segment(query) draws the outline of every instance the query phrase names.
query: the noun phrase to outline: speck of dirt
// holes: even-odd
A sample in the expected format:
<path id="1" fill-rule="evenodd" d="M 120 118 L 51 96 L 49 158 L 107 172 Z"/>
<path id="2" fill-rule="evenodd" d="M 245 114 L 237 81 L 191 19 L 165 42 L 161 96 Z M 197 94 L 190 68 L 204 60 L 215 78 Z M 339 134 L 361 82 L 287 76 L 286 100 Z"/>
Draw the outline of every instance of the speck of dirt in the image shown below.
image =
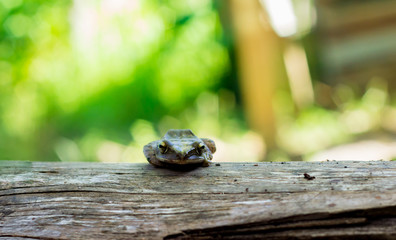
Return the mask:
<path id="1" fill-rule="evenodd" d="M 98 203 L 105 204 L 109 202 L 105 199 L 98 199 Z"/>
<path id="2" fill-rule="evenodd" d="M 347 166 L 344 166 L 344 168 L 347 168 Z"/>
<path id="3" fill-rule="evenodd" d="M 254 164 L 253 166 L 258 166 L 258 164 Z"/>
<path id="4" fill-rule="evenodd" d="M 1 217 L 7 216 L 15 212 L 11 210 L 3 210 L 0 212 L 3 216 Z"/>
<path id="5" fill-rule="evenodd" d="M 337 205 L 334 203 L 332 203 L 327 206 L 331 207 L 335 207 Z"/>
<path id="6" fill-rule="evenodd" d="M 305 173 L 303 174 L 305 179 L 310 180 L 312 180 L 316 178 L 315 176 L 312 176 L 307 173 Z"/>
<path id="7" fill-rule="evenodd" d="M 221 166 L 221 164 L 220 163 L 216 163 L 215 166 Z"/>
<path id="8" fill-rule="evenodd" d="M 245 190 L 246 194 L 249 190 L 249 188 L 246 188 Z"/>
<path id="9" fill-rule="evenodd" d="M 238 181 L 236 180 L 238 179 L 234 179 L 234 182 Z"/>

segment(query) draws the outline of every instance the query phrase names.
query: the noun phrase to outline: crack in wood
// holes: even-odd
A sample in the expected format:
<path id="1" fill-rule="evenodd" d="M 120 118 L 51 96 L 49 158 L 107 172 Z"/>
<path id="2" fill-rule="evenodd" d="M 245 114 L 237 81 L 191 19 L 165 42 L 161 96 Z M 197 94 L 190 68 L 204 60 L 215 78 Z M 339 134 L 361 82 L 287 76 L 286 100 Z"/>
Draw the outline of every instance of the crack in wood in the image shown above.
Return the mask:
<path id="1" fill-rule="evenodd" d="M 340 228 L 348 228 L 358 226 L 365 226 L 375 219 L 386 220 L 387 218 L 396 217 L 396 206 L 391 207 L 377 208 L 342 212 L 334 214 L 324 213 L 318 213 L 291 217 L 262 222 L 255 222 L 244 224 L 220 226 L 212 228 L 183 230 L 178 233 L 165 236 L 164 239 L 226 239 L 231 236 L 237 236 L 241 238 L 248 239 L 254 235 L 259 236 L 259 238 L 265 238 L 266 234 L 276 232 L 282 232 L 305 229 L 330 229 L 335 227 Z M 367 235 L 360 235 L 366 237 L 375 234 L 375 232 Z M 396 235 L 396 227 L 394 231 L 388 233 Z"/>
<path id="2" fill-rule="evenodd" d="M 3 238 L 18 238 L 29 239 L 46 240 L 54 240 L 65 239 L 63 238 L 57 238 L 41 237 L 25 235 L 11 234 L 4 234 L 6 235 L 0 234 L 0 239 Z"/>
<path id="3" fill-rule="evenodd" d="M 214 195 L 242 195 L 247 194 L 246 191 L 236 192 L 199 192 L 201 193 L 195 192 L 174 192 L 170 193 L 156 192 L 141 192 L 109 191 L 105 190 L 107 189 L 99 190 L 87 190 L 82 188 L 94 188 L 92 187 L 81 187 L 81 189 L 62 190 L 62 189 L 47 191 L 42 191 L 22 192 L 12 192 L 13 189 L 0 190 L 0 197 L 5 196 L 27 195 L 38 194 L 43 194 L 74 193 L 107 193 L 105 194 L 111 193 L 115 194 L 136 195 L 170 195 L 168 196 L 175 195 L 200 195 L 204 194 L 209 195 L 207 194 Z M 287 192 L 281 191 L 278 192 L 274 191 L 270 192 L 266 191 L 262 192 L 249 192 L 249 194 L 254 194 L 261 195 L 289 193 L 291 194 L 296 193 L 302 193 L 307 191 L 303 190 L 301 191 L 291 191 Z M 10 194 L 6 192 L 11 191 Z M 28 187 L 24 189 L 30 189 Z M 108 190 L 114 190 L 113 188 L 111 189 Z M 35 188 L 30 188 L 31 190 Z"/>

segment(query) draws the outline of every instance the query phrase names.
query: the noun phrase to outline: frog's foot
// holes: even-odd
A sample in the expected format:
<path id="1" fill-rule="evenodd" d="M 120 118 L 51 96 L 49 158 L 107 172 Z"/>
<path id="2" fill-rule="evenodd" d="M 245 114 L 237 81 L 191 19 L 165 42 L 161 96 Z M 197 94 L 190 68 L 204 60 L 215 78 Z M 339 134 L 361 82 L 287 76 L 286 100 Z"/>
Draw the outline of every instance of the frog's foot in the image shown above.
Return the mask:
<path id="1" fill-rule="evenodd" d="M 211 166 L 209 165 L 213 162 L 209 160 L 206 160 L 202 162 L 202 167 L 206 167 Z"/>

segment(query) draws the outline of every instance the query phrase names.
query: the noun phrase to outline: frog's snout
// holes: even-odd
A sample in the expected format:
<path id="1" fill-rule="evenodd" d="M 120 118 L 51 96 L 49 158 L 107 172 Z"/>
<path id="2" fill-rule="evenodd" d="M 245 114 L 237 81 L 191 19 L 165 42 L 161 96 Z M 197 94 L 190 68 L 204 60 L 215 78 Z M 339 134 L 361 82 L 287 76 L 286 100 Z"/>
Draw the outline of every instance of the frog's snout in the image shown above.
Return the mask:
<path id="1" fill-rule="evenodd" d="M 176 154 L 179 159 L 182 160 L 183 160 L 185 155 L 182 153 L 178 153 Z"/>
<path id="2" fill-rule="evenodd" d="M 181 152 L 177 153 L 177 155 L 180 160 L 185 160 L 188 156 L 187 157 L 188 153 L 183 151 L 184 152 Z"/>

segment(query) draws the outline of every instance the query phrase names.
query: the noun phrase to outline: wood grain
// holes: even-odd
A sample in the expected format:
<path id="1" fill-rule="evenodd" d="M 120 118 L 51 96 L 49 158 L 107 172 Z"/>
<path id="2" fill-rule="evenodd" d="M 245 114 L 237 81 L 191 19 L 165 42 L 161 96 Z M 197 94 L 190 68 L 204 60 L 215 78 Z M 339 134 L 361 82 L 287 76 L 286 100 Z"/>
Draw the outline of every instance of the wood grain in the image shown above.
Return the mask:
<path id="1" fill-rule="evenodd" d="M 325 237 L 330 239 L 363 237 L 396 239 L 396 162 L 337 162 L 333 161 L 316 163 L 300 162 L 270 163 L 223 163 L 219 166 L 213 165 L 207 168 L 199 168 L 188 171 L 178 171 L 156 168 L 148 164 L 55 163 L 8 161 L 0 161 L 0 239 L 185 239 L 213 239 L 221 237 L 227 239 L 276 239 Z M 316 178 L 312 180 L 304 179 L 304 172 Z"/>

